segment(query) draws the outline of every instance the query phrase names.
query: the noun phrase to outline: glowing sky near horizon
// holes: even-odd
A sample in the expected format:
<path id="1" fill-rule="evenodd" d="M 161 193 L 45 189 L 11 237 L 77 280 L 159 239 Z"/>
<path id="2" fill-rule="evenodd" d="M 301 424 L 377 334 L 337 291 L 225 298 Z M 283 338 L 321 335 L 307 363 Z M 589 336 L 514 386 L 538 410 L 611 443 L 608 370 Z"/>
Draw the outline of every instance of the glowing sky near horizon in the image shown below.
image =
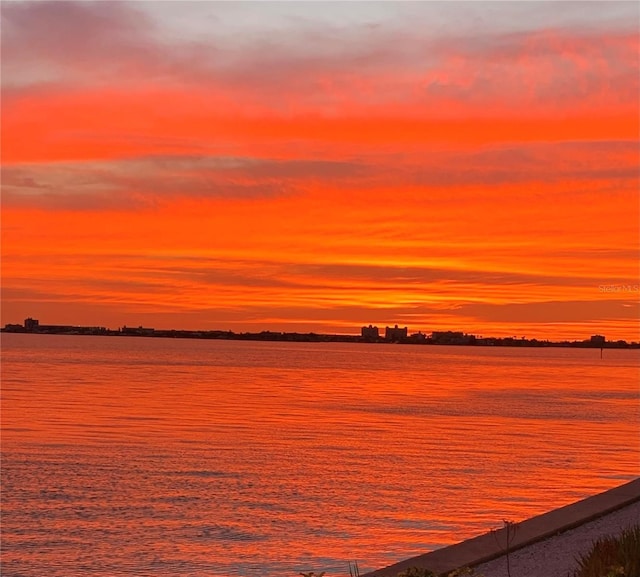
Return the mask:
<path id="1" fill-rule="evenodd" d="M 356 333 L 364 323 L 407 325 L 411 331 L 458 330 L 485 335 L 548 338 L 585 338 L 597 332 L 611 338 L 640 339 L 639 316 L 640 8 L 637 2 L 2 2 L 2 323 L 37 317 L 42 323 L 198 329 L 275 330 Z"/>

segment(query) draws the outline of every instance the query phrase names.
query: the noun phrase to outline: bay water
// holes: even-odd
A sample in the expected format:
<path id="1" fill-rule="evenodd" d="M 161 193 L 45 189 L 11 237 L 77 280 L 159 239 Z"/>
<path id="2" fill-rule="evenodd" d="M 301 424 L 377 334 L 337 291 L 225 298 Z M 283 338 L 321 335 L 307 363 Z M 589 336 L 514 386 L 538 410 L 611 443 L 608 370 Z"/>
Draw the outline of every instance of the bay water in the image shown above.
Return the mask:
<path id="1" fill-rule="evenodd" d="M 502 526 L 503 520 L 519 521 L 610 488 L 640 475 L 640 351 L 599 349 L 416 346 L 371 344 L 248 342 L 213 340 L 2 334 L 2 574 L 8 577 L 137 576 L 294 576 L 303 571 L 326 571 L 328 576 L 348 575 L 348 563 L 356 560 L 362 573 Z"/>

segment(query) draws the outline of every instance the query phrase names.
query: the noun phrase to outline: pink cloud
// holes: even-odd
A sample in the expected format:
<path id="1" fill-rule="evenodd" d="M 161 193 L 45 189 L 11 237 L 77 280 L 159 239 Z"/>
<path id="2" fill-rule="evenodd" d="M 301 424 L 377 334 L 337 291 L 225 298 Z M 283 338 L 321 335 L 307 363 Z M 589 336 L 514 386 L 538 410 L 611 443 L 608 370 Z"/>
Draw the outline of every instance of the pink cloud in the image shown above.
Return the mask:
<path id="1" fill-rule="evenodd" d="M 279 36 L 239 38 L 235 46 L 217 39 L 188 42 L 162 41 L 162 31 L 134 4 L 114 2 L 28 2 L 3 6 L 3 80 L 5 87 L 29 86 L 40 82 L 81 86 L 91 84 L 191 86 L 226 94 L 248 107 L 257 107 L 285 114 L 304 114 L 312 111 L 339 115 L 362 111 L 372 114 L 387 114 L 390 106 L 401 106 L 413 114 L 432 116 L 518 111 L 548 110 L 635 105 L 639 94 L 638 73 L 639 47 L 638 31 L 607 29 L 545 29 L 522 32 L 494 32 L 486 28 L 471 36 L 437 36 L 403 23 L 404 28 L 371 27 L 291 29 Z"/>

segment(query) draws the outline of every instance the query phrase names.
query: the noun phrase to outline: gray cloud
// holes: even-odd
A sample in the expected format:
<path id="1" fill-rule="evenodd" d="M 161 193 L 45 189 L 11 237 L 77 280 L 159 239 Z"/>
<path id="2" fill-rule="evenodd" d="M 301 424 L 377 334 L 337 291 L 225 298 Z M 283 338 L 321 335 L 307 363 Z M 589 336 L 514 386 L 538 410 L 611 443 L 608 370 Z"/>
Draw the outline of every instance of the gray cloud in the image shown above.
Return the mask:
<path id="1" fill-rule="evenodd" d="M 149 23 L 143 13 L 137 11 L 134 5 L 116 1 L 104 2 L 74 2 L 57 0 L 41 2 L 16 2 L 4 3 L 2 9 L 2 46 L 3 86 L 12 85 L 22 86 L 40 83 L 63 82 L 86 83 L 110 74 L 152 65 L 160 56 L 145 31 Z"/>
<path id="2" fill-rule="evenodd" d="M 441 30 L 426 25 L 434 7 L 400 7 L 400 17 L 389 23 L 382 19 L 369 22 L 365 8 L 344 26 L 321 17 L 311 7 L 297 17 L 307 25 L 295 28 L 294 20 L 281 20 L 274 29 L 268 23 L 243 36 L 241 9 L 225 10 L 237 20 L 238 34 L 228 37 L 222 33 L 221 20 L 211 13 L 211 34 L 175 35 L 164 38 L 161 27 L 168 23 L 152 13 L 162 11 L 162 3 L 84 2 L 12 2 L 3 4 L 3 89 L 28 89 L 35 84 L 82 85 L 93 83 L 123 86 L 142 83 L 185 83 L 202 88 L 242 92 L 243 97 L 282 112 L 304 105 L 330 112 L 344 105 L 345 99 L 366 106 L 409 103 L 433 112 L 430 105 L 444 100 L 462 103 L 507 102 L 520 107 L 523 100 L 545 104 L 574 102 L 601 93 L 627 103 L 636 103 L 638 92 L 638 31 L 620 16 L 635 11 L 621 3 L 586 3 L 583 9 L 568 8 L 561 3 L 525 3 L 526 7 L 513 7 L 506 3 L 435 9 L 444 25 Z M 524 27 L 513 16 L 527 12 L 530 24 Z M 599 14 L 605 25 L 597 25 L 597 19 L 583 17 L 586 10 Z M 472 34 L 464 31 L 464 23 L 475 23 Z M 182 17 L 180 25 L 189 30 L 189 17 Z M 189 11 L 189 2 L 180 8 Z"/>
<path id="3" fill-rule="evenodd" d="M 310 180 L 339 181 L 352 180 L 365 173 L 365 167 L 357 162 L 314 160 L 293 160 L 289 161 L 225 157 L 175 156 L 154 156 L 113 161 L 100 161 L 9 166 L 2 171 L 3 200 L 10 205 L 36 204 L 50 208 L 89 210 L 103 208 L 135 208 L 151 204 L 164 197 L 179 196 L 233 198 L 251 198 L 297 194 L 304 190 L 304 183 Z"/>
<path id="4" fill-rule="evenodd" d="M 165 198 L 180 196 L 230 198 L 254 198 L 303 194 L 309 182 L 322 182 L 343 188 L 346 192 L 366 189 L 376 185 L 397 187 L 399 196 L 407 185 L 445 190 L 449 187 L 472 186 L 493 186 L 526 182 L 590 182 L 615 180 L 621 191 L 637 188 L 639 179 L 636 142 L 537 143 L 486 148 L 480 151 L 441 152 L 352 158 L 341 161 L 314 159 L 287 160 L 245 157 L 182 155 L 161 155 L 106 161 L 71 162 L 11 165 L 4 168 L 2 174 L 3 200 L 9 205 L 35 205 L 51 208 L 90 210 L 105 208 L 131 209 L 150 205 Z"/>

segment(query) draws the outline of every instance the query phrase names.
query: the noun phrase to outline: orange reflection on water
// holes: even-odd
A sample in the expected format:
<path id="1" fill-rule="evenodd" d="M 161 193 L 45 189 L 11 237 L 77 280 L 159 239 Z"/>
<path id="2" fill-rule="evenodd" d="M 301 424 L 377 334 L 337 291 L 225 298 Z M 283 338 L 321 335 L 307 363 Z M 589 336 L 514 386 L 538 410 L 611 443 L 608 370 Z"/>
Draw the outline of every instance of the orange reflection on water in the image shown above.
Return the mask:
<path id="1" fill-rule="evenodd" d="M 313 569 L 344 575 L 347 560 L 358 559 L 361 570 L 372 569 L 488 530 L 506 519 L 520 520 L 616 485 L 638 474 L 639 445 L 637 435 L 637 351 L 607 351 L 564 349 L 504 349 L 214 341 L 20 335 L 3 336 L 3 544 L 7 570 L 34 577 L 45 564 L 53 575 L 71 575 L 97 568 L 164 575 L 285 575 Z"/>

